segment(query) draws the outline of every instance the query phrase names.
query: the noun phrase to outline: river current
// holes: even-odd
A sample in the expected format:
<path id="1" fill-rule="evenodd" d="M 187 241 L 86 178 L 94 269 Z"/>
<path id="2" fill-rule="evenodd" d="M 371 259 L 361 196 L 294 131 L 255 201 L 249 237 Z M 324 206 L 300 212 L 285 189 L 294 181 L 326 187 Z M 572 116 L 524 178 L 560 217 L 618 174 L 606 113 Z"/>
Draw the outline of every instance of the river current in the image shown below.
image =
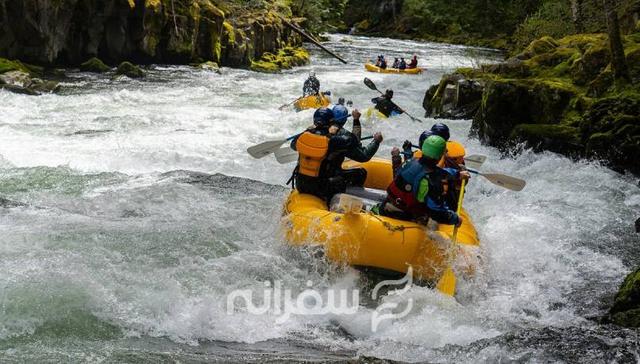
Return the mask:
<path id="1" fill-rule="evenodd" d="M 332 35 L 327 45 L 350 61 L 346 66 L 315 50 L 310 65 L 275 75 L 223 68 L 221 74 L 187 67 L 153 65 L 145 79 L 133 80 L 69 71 L 60 94 L 32 97 L 0 91 L 0 362 L 80 362 L 342 361 L 361 356 L 412 362 L 592 362 L 637 362 L 639 341 L 634 331 L 598 324 L 625 274 L 640 262 L 640 245 L 632 227 L 640 209 L 640 191 L 634 178 L 614 172 L 594 162 L 574 161 L 552 153 L 535 154 L 527 150 L 507 156 L 468 137 L 471 121 L 448 121 L 454 139 L 464 142 L 469 153 L 489 156 L 482 170 L 518 176 L 529 183 L 521 193 L 504 190 L 477 177 L 471 181 L 465 203 L 482 240 L 483 265 L 476 278 L 461 282 L 458 302 L 423 287 L 413 286 L 405 297 L 412 298 L 413 308 L 406 317 L 386 321 L 374 332 L 370 330 L 370 314 L 384 301 L 363 303 L 356 315 L 295 315 L 281 323 L 275 314 L 226 313 L 226 296 L 236 288 L 263 292 L 265 281 L 278 281 L 296 291 L 304 290 L 308 280 L 320 291 L 338 288 L 355 289 L 372 284 L 362 272 L 346 267 L 332 267 L 311 252 L 287 247 L 279 227 L 282 204 L 289 190 L 285 184 L 294 165 L 279 165 L 272 156 L 258 160 L 248 157 L 246 147 L 262 141 L 287 137 L 311 124 L 312 111 L 277 110 L 298 96 L 308 71 L 315 70 L 324 90 L 353 101 L 355 107 L 365 109 L 376 94 L 364 86 L 363 77 L 370 77 L 381 89 L 394 88 L 396 102 L 416 116 L 423 116 L 422 101 L 425 90 L 452 69 L 501 60 L 501 55 L 490 50 L 431 43 Z M 422 125 L 402 116 L 388 121 L 364 122 L 363 135 L 381 131 L 385 138 L 377 156 L 387 157 L 391 148 L 417 136 L 436 121 L 428 119 Z M 418 77 L 365 73 L 362 62 L 379 54 L 396 56 L 417 54 L 426 72 Z"/>

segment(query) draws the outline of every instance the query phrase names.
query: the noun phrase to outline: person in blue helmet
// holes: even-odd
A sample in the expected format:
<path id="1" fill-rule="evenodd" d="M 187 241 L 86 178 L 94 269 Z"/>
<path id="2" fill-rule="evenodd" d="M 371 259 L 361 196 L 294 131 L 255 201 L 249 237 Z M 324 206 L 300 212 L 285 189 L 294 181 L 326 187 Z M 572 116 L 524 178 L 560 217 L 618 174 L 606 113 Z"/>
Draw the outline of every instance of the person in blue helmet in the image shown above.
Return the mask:
<path id="1" fill-rule="evenodd" d="M 289 181 L 299 192 L 314 195 L 328 201 L 336 194 L 345 192 L 348 186 L 363 187 L 368 172 L 362 168 L 343 170 L 342 165 L 346 157 L 359 162 L 368 162 L 375 154 L 384 138 L 380 132 L 376 132 L 371 143 L 365 147 L 362 146 L 358 137 L 344 128 L 348 115 L 348 111 L 343 105 L 335 105 L 334 110 L 327 108 L 320 108 L 315 111 L 313 119 L 314 125 L 292 140 L 291 148 L 299 152 L 298 163 Z M 359 124 L 361 113 L 357 110 L 353 110 L 352 114 L 355 124 Z"/>
<path id="2" fill-rule="evenodd" d="M 349 116 L 349 110 L 344 106 L 344 102 L 340 103 L 339 100 L 339 104 L 334 106 L 332 110 L 334 114 L 335 123 L 344 126 Z M 361 138 L 361 129 L 362 131 L 361 124 L 359 118 L 353 120 L 353 124 L 351 132 L 360 142 Z M 344 101 L 344 99 L 341 100 Z"/>

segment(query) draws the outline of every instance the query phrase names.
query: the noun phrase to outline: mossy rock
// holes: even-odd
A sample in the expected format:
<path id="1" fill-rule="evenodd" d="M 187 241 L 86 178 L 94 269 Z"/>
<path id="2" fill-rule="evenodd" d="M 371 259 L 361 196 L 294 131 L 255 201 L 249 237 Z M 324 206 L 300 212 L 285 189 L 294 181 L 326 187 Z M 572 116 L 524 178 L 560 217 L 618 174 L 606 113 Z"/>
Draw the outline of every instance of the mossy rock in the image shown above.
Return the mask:
<path id="1" fill-rule="evenodd" d="M 139 67 L 129 62 L 125 61 L 120 64 L 117 69 L 116 72 L 117 75 L 124 75 L 131 78 L 141 78 L 145 76 L 145 74 L 143 70 Z"/>
<path id="2" fill-rule="evenodd" d="M 545 67 L 553 67 L 558 65 L 572 58 L 579 56 L 580 52 L 578 49 L 574 48 L 558 47 L 560 48 L 555 48 L 551 51 L 537 55 L 528 60 L 524 62 L 534 73 L 540 73 L 540 68 Z"/>
<path id="3" fill-rule="evenodd" d="M 533 57 L 541 54 L 550 52 L 559 46 L 558 42 L 550 36 L 546 36 L 539 39 L 532 41 L 522 53 L 516 57 L 523 60 L 529 59 Z"/>
<path id="4" fill-rule="evenodd" d="M 615 297 L 610 313 L 614 322 L 619 325 L 629 327 L 640 327 L 640 267 L 627 276 L 621 285 L 618 292 Z"/>
<path id="5" fill-rule="evenodd" d="M 5 73 L 11 71 L 19 71 L 23 72 L 28 73 L 30 74 L 31 72 L 28 67 L 19 61 L 12 61 L 2 58 L 0 58 L 0 74 Z"/>
<path id="6" fill-rule="evenodd" d="M 589 82 L 588 86 L 587 95 L 591 97 L 600 97 L 605 94 L 612 87 L 614 83 L 614 79 L 612 71 L 608 68 L 601 72 L 596 78 Z"/>
<path id="7" fill-rule="evenodd" d="M 527 145 L 537 151 L 547 150 L 568 155 L 578 155 L 585 149 L 581 141 L 580 128 L 563 125 L 547 124 L 519 124 L 513 130 L 510 137 L 514 142 L 526 142 Z"/>
<path id="8" fill-rule="evenodd" d="M 592 34 L 579 34 L 571 35 L 564 37 L 557 41 L 560 46 L 571 48 L 578 48 L 583 52 L 587 50 L 587 48 L 594 44 L 600 43 L 605 44 L 608 38 L 606 34 L 600 33 L 594 33 Z"/>
<path id="9" fill-rule="evenodd" d="M 95 57 L 93 57 L 80 65 L 80 70 L 86 72 L 100 73 L 104 73 L 110 71 L 110 68 L 99 59 Z"/>
<path id="10" fill-rule="evenodd" d="M 289 69 L 295 66 L 301 66 L 307 64 L 310 58 L 309 54 L 305 49 L 287 46 L 279 50 L 277 54 L 266 52 L 262 55 L 261 59 L 256 61 L 252 61 L 250 68 L 252 70 L 260 72 L 272 73 L 276 73 L 283 69 Z"/>
<path id="11" fill-rule="evenodd" d="M 606 68 L 610 61 L 610 53 L 608 48 L 604 44 L 596 43 L 588 47 L 581 58 L 572 64 L 570 71 L 572 80 L 578 85 L 584 85 L 586 84 L 595 78 Z"/>

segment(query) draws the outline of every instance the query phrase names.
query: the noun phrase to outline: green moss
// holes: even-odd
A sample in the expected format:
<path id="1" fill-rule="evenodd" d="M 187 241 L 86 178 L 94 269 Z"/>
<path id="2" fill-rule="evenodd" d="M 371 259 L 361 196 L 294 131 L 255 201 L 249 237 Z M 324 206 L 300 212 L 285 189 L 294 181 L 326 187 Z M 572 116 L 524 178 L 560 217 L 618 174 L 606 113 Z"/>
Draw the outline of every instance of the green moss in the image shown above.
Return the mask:
<path id="1" fill-rule="evenodd" d="M 308 63 L 310 57 L 308 52 L 304 48 L 287 46 L 279 50 L 277 54 L 266 52 L 262 55 L 261 59 L 256 61 L 252 61 L 250 68 L 255 71 L 272 73 L 274 72 L 278 72 L 283 69 L 289 69 L 296 66 L 300 66 Z"/>
<path id="2" fill-rule="evenodd" d="M 225 21 L 223 23 L 223 28 L 224 26 L 227 36 L 228 44 L 230 45 L 234 45 L 236 41 L 235 33 L 235 29 L 234 28 L 229 22 Z"/>
<path id="3" fill-rule="evenodd" d="M 12 61 L 2 58 L 0 58 L 0 74 L 11 71 L 16 71 L 14 70 L 21 71 L 27 73 L 31 73 L 31 72 L 28 67 L 19 61 Z"/>
<path id="4" fill-rule="evenodd" d="M 99 59 L 95 57 L 94 57 L 80 65 L 80 70 L 86 72 L 102 73 L 107 72 L 111 69 Z"/>
<path id="5" fill-rule="evenodd" d="M 137 66 L 136 66 L 129 62 L 124 61 L 120 64 L 117 69 L 116 74 L 119 75 L 126 75 L 127 77 L 134 78 L 140 78 L 145 76 L 145 74 L 143 70 Z"/>

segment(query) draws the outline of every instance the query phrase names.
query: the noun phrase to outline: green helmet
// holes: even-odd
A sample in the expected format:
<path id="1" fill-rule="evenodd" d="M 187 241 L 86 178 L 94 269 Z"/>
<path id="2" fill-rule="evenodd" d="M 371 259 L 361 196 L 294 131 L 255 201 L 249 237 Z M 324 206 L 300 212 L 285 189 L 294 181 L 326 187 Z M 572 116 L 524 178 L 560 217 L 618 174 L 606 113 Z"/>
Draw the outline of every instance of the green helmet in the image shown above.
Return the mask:
<path id="1" fill-rule="evenodd" d="M 441 159 L 442 155 L 445 153 L 446 147 L 446 141 L 442 137 L 435 135 L 430 135 L 424 142 L 422 148 L 422 152 L 425 157 L 437 160 Z"/>

